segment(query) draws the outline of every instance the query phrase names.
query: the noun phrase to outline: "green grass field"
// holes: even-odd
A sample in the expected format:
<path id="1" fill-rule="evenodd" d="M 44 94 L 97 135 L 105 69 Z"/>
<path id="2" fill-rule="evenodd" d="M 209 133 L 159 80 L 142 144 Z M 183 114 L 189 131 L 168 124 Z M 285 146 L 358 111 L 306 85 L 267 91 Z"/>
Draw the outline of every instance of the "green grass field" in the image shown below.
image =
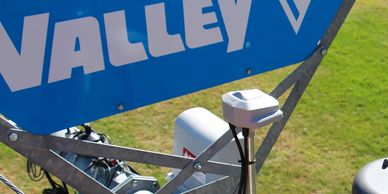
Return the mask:
<path id="1" fill-rule="evenodd" d="M 353 179 L 356 173 L 362 166 L 371 161 L 388 155 L 388 0 L 358 0 L 346 22 L 336 39 L 331 49 L 299 104 L 257 179 L 257 193 L 350 193 Z M 252 88 L 257 88 L 269 92 L 281 80 L 289 74 L 296 66 L 292 66 L 287 68 L 267 73 L 161 103 L 138 109 L 133 111 L 97 121 L 93 123 L 94 127 L 112 138 L 114 144 L 156 151 L 171 153 L 173 141 L 173 128 L 174 118 L 186 109 L 199 106 L 204 107 L 221 116 L 220 96 L 228 91 Z M 0 144 L 0 173 L 6 176 L 26 193 L 40 193 L 43 188 L 48 186 L 47 181 L 36 183 L 30 181 L 25 171 L 25 159 L 10 149 Z M 141 174 L 157 176 L 161 183 L 165 183 L 164 176 L 170 169 L 140 164 L 133 164 Z M 12 193 L 9 189 L 0 183 L 0 193 Z M 256 138 L 259 143 L 266 131 L 262 130 Z"/>

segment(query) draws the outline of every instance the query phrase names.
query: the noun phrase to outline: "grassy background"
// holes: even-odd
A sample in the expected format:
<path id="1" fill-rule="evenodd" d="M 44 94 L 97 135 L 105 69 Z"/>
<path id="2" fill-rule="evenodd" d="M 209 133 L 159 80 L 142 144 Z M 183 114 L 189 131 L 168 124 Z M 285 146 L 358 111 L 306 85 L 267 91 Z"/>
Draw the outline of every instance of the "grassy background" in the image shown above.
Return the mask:
<path id="1" fill-rule="evenodd" d="M 257 193 L 350 193 L 353 179 L 358 169 L 370 161 L 386 156 L 388 152 L 388 53 L 388 0 L 358 0 L 350 15 L 335 41 L 328 55 L 312 81 L 291 119 L 276 145 L 257 180 Z M 289 74 L 295 67 L 290 67 L 253 77 L 143 108 L 94 122 L 94 127 L 100 131 L 108 134 L 113 139 L 113 143 L 120 145 L 171 153 L 173 140 L 173 126 L 174 118 L 186 109 L 199 106 L 205 107 L 221 117 L 220 96 L 227 91 L 251 88 L 259 88 L 268 92 L 281 80 Z M 27 193 L 39 193 L 43 187 L 48 187 L 48 182 L 34 183 L 29 180 L 25 171 L 25 160 L 16 153 L 1 144 L 0 149 L 0 173 L 7 177 Z M 143 174 L 156 176 L 161 182 L 165 183 L 164 176 L 170 169 L 146 165 L 134 164 L 135 168 Z M 13 193 L 7 188 L 0 184 L 0 193 Z M 265 129 L 257 135 L 258 142 L 262 139 Z"/>

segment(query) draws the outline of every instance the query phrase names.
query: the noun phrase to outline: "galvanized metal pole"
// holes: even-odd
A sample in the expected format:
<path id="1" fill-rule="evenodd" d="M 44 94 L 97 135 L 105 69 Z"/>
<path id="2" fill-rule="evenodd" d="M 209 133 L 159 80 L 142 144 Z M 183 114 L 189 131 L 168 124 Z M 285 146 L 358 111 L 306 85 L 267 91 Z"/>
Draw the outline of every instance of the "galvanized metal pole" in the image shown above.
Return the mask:
<path id="1" fill-rule="evenodd" d="M 255 130 L 250 128 L 249 133 L 247 140 L 248 145 L 248 149 L 246 154 L 248 154 L 248 163 L 249 161 L 248 169 L 247 182 L 248 182 L 246 190 L 248 194 L 255 194 L 256 192 L 256 169 L 254 164 L 255 158 L 255 152 L 254 145 L 255 145 L 254 141 L 255 135 Z"/>

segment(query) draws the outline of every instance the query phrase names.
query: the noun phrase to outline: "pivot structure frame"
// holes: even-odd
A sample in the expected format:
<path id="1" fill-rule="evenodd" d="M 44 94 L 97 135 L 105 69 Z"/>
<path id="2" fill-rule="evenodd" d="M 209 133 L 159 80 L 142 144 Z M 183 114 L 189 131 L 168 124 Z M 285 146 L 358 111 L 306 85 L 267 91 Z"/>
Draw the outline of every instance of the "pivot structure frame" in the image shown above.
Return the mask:
<path id="1" fill-rule="evenodd" d="M 233 136 L 230 130 L 223 135 L 194 159 L 186 157 L 143 150 L 112 145 L 101 144 L 52 136 L 48 136 L 34 135 L 20 129 L 10 121 L 0 117 L 0 141 L 47 171 L 73 187 L 81 193 L 101 193 L 99 194 L 125 193 L 125 190 L 119 188 L 111 190 L 107 188 L 57 154 L 58 151 L 93 157 L 101 157 L 174 168 L 181 169 L 179 173 L 165 185 L 155 193 L 162 194 L 169 194 L 176 190 L 186 180 L 194 173 L 198 171 L 215 174 L 223 175 L 224 177 L 220 179 L 185 192 L 187 194 L 214 193 L 232 193 L 240 180 L 240 166 L 212 161 L 209 160 L 232 140 Z M 345 20 L 356 0 L 345 0 L 338 11 L 329 28 L 311 56 L 307 59 L 276 87 L 270 94 L 272 96 L 277 99 L 291 89 L 290 93 L 282 107 L 283 115 L 283 119 L 279 122 L 273 124 L 255 155 L 256 163 L 255 162 L 256 175 L 258 175 L 277 140 L 323 59 L 326 55 L 335 37 Z"/>

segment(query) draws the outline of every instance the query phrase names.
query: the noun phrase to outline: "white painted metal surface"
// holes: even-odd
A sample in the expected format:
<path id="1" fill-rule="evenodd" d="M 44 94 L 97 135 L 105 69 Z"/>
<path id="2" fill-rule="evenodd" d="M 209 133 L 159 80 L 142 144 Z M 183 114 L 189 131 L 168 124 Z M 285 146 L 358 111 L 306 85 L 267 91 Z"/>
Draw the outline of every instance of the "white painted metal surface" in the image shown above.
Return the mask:
<path id="1" fill-rule="evenodd" d="M 194 158 L 200 154 L 204 150 L 222 136 L 225 132 L 229 130 L 229 125 L 224 121 L 206 109 L 197 107 L 185 111 L 177 117 L 175 124 L 174 145 L 174 154 Z M 186 181 L 178 190 L 182 192 L 187 190 L 216 180 L 222 177 L 221 175 L 207 174 L 200 172 L 196 172 L 193 176 Z M 235 142 L 232 140 L 229 144 L 210 160 L 221 162 L 235 164 L 239 164 L 237 160 L 240 160 Z M 178 174 L 180 170 L 174 168 L 171 176 Z M 242 143 L 243 139 L 240 133 L 239 138 Z"/>

